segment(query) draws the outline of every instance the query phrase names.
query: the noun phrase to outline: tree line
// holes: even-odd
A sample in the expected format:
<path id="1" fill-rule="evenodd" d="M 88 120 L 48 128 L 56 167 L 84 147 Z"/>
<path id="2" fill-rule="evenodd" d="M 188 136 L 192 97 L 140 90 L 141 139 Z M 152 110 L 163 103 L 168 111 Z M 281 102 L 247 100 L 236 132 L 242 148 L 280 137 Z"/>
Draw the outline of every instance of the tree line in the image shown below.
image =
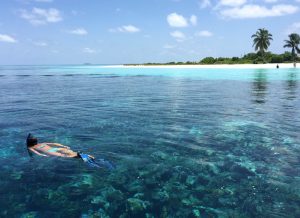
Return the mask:
<path id="1" fill-rule="evenodd" d="M 300 54 L 299 43 L 300 45 L 300 38 L 299 34 L 295 33 L 288 35 L 288 39 L 283 41 L 286 43 L 282 46 L 285 48 L 290 48 L 292 51 L 287 51 L 282 54 L 275 54 L 267 51 L 273 39 L 269 31 L 263 28 L 259 28 L 256 33 L 251 36 L 253 40 L 253 46 L 256 52 L 252 52 L 245 55 L 241 57 L 230 57 L 232 58 L 224 57 L 220 57 L 216 58 L 212 57 L 206 57 L 198 62 L 186 61 L 188 62 L 170 62 L 160 65 L 165 65 L 165 64 L 169 65 L 196 64 L 248 64 L 271 63 L 289 63 L 293 62 L 296 68 L 296 62 L 300 60 L 297 54 Z M 145 65 L 157 65 L 157 63 L 148 63 Z"/>
<path id="2" fill-rule="evenodd" d="M 258 29 L 256 33 L 251 36 L 253 39 L 253 47 L 255 47 L 255 51 L 258 51 L 259 55 L 259 56 L 264 63 L 266 62 L 266 55 L 265 55 L 267 50 L 270 45 L 270 41 L 273 40 L 272 36 L 273 35 L 269 33 L 269 31 L 263 28 L 261 29 L 262 28 Z M 283 47 L 286 48 L 291 48 L 291 54 L 294 65 L 296 68 L 296 63 L 298 58 L 297 54 L 299 54 L 300 52 L 299 46 L 300 42 L 300 37 L 297 33 L 293 33 L 288 36 L 290 38 L 286 40 L 284 40 L 285 43 Z"/>

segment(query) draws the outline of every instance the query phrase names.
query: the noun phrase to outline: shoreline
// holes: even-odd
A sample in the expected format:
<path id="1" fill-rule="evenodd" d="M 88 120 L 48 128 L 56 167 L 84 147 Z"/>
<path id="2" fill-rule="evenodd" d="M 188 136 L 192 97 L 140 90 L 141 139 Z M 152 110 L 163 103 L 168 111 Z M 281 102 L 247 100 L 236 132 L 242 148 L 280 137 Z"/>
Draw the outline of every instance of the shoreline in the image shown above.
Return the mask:
<path id="1" fill-rule="evenodd" d="M 273 64 L 268 63 L 270 64 L 231 64 L 201 65 L 146 65 L 140 64 L 142 65 L 116 65 L 104 66 L 100 66 L 98 67 L 105 68 L 177 68 L 182 69 L 186 68 L 197 69 L 276 69 L 277 64 L 276 63 L 271 63 Z M 293 63 L 280 63 L 282 64 L 278 64 L 279 65 L 279 69 L 282 68 L 286 69 L 290 68 L 293 69 Z M 300 62 L 299 65 L 297 66 L 300 66 Z"/>

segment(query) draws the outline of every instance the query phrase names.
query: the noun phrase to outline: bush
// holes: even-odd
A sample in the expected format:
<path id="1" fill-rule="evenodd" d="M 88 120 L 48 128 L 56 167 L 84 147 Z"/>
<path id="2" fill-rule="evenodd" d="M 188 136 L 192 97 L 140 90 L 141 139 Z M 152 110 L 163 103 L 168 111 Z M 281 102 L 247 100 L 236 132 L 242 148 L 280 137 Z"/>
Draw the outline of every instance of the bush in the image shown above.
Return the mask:
<path id="1" fill-rule="evenodd" d="M 282 54 L 283 60 L 285 62 L 292 62 L 293 60 L 293 58 L 291 52 L 284 52 L 286 53 Z"/>
<path id="2" fill-rule="evenodd" d="M 284 61 L 284 59 L 282 55 L 273 54 L 271 58 L 271 61 L 269 62 L 274 63 L 283 63 Z"/>
<path id="3" fill-rule="evenodd" d="M 231 60 L 235 62 L 239 61 L 239 57 L 232 57 Z"/>
<path id="4" fill-rule="evenodd" d="M 217 61 L 212 57 L 207 57 L 203 59 L 199 62 L 202 64 L 213 64 Z"/>
<path id="5" fill-rule="evenodd" d="M 253 61 L 258 58 L 258 57 L 257 53 L 249 53 L 245 55 L 244 55 L 243 59 L 245 59 Z"/>

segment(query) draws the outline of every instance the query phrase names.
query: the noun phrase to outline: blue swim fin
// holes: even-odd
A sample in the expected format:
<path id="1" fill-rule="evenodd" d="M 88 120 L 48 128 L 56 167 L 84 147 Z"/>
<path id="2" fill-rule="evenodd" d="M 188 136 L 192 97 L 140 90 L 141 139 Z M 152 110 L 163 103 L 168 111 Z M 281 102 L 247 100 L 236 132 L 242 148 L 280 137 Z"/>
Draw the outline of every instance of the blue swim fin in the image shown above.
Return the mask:
<path id="1" fill-rule="evenodd" d="M 81 153 L 78 153 L 78 154 L 83 161 L 89 165 L 87 166 L 98 168 L 107 168 L 105 169 L 111 170 L 115 169 L 115 165 L 110 162 L 106 160 L 102 159 L 96 160 L 90 157 L 89 155 Z"/>
<path id="2" fill-rule="evenodd" d="M 103 159 L 99 159 L 93 162 L 96 163 L 98 166 L 107 168 L 108 170 L 112 170 L 116 168 L 114 164 L 111 162 L 107 160 Z"/>

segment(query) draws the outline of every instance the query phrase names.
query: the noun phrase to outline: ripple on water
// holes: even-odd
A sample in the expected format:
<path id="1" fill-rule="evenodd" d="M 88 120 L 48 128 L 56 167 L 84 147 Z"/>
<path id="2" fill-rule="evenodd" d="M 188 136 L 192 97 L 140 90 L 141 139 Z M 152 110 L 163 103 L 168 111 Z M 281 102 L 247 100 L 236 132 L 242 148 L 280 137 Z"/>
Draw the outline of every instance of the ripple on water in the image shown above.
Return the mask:
<path id="1" fill-rule="evenodd" d="M 0 96 L 0 172 L 1 179 L 0 216 L 7 217 L 205 217 L 299 217 L 300 206 L 299 183 L 300 152 L 299 123 L 299 76 L 283 70 L 280 75 L 272 71 L 234 70 L 175 70 L 169 69 L 141 70 L 98 68 L 91 67 L 83 68 L 71 66 L 59 67 L 19 67 L 1 68 L 1 75 L 11 75 L 1 77 L 0 88 L 5 95 Z M 105 158 L 115 163 L 117 167 L 114 171 L 91 169 L 79 159 L 68 160 L 56 158 L 29 157 L 25 145 L 25 138 L 30 131 L 42 141 L 55 141 L 93 155 L 97 158 Z"/>

